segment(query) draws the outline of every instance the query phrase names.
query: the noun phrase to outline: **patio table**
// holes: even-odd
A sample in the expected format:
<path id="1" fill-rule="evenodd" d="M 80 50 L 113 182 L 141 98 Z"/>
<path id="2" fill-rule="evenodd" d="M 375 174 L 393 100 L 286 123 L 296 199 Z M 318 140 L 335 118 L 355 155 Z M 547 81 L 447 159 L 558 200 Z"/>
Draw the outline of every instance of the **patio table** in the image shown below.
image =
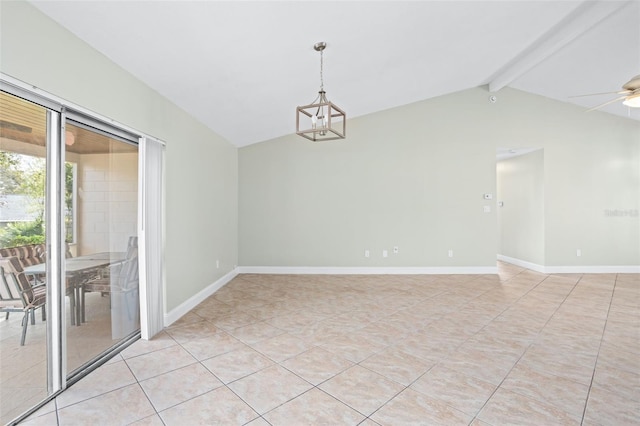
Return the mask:
<path id="1" fill-rule="evenodd" d="M 127 254 L 123 252 L 101 252 L 75 257 L 65 259 L 65 266 L 67 282 L 73 286 L 73 293 L 75 301 L 75 311 L 73 314 L 75 325 L 81 326 L 81 314 L 82 310 L 80 292 L 81 287 L 84 281 L 94 276 L 97 271 L 110 265 L 123 261 Z M 25 267 L 23 272 L 27 275 L 33 276 L 44 275 L 46 272 L 46 262 Z"/>

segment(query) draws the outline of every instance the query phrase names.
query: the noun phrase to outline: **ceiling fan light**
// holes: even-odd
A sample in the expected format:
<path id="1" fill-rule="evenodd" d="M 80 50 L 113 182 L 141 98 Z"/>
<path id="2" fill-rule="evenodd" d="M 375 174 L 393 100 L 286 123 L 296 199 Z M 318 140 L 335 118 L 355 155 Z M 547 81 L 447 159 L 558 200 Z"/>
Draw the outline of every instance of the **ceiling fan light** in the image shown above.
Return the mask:
<path id="1" fill-rule="evenodd" d="M 638 108 L 640 108 L 640 93 L 636 94 L 634 94 L 626 97 L 626 98 L 623 102 L 623 104 L 629 107 Z"/>

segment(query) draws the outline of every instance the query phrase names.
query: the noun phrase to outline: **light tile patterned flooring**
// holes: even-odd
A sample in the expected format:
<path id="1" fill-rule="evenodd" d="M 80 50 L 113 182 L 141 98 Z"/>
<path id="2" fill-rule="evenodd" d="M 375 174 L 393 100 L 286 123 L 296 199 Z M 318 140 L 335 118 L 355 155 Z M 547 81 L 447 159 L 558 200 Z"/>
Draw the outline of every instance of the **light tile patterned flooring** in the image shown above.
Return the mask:
<path id="1" fill-rule="evenodd" d="M 151 341 L 138 341 L 34 414 L 26 424 L 243 425 L 476 425 L 640 425 L 640 274 L 544 275 L 500 262 L 498 275 L 356 276 L 240 275 Z"/>
<path id="2" fill-rule="evenodd" d="M 29 325 L 24 346 L 20 346 L 20 338 L 22 330 L 22 313 L 11 313 L 7 320 L 3 312 L 0 316 L 0 424 L 6 424 L 47 397 L 47 363 L 46 358 L 47 340 L 46 335 L 47 321 L 42 321 L 40 309 L 37 311 L 35 325 Z M 110 297 L 102 297 L 99 292 L 86 294 L 86 321 L 79 327 L 71 325 L 69 299 L 66 300 L 67 344 L 67 366 L 70 371 L 75 370 L 107 349 L 118 343 L 119 339 L 112 339 Z"/>

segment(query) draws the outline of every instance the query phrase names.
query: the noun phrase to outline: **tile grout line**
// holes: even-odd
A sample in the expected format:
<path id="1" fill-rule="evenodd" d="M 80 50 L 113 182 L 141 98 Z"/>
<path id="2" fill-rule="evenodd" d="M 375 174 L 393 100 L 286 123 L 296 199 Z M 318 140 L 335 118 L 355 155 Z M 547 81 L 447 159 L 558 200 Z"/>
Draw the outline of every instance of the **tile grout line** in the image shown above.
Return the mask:
<path id="1" fill-rule="evenodd" d="M 598 349 L 596 357 L 596 361 L 594 364 L 593 370 L 586 397 L 581 420 L 580 425 L 583 426 L 587 408 L 589 403 L 589 399 L 594 380 L 600 354 L 600 350 L 601 350 L 608 321 L 609 321 L 609 316 L 617 284 L 619 274 L 616 274 L 616 276 L 609 301 L 609 305 L 607 309 L 607 314 L 600 338 Z"/>
<path id="2" fill-rule="evenodd" d="M 524 356 L 526 353 L 535 342 L 537 338 L 560 308 L 562 305 L 573 291 L 582 277 L 581 276 L 572 287 L 571 291 L 569 291 L 554 311 L 549 317 L 545 323 L 536 334 L 536 336 L 522 353 L 518 359 L 509 370 L 498 385 L 477 412 L 470 424 L 477 419 L 481 421 L 478 417 L 487 404 L 495 394 L 502 386 L 505 380 Z M 518 300 L 525 296 L 539 286 L 554 274 L 548 274 L 544 279 L 539 282 L 533 287 L 519 298 Z M 518 392 L 514 392 L 526 398 L 531 399 L 541 404 L 541 401 L 519 393 Z"/>
<path id="3" fill-rule="evenodd" d="M 363 413 L 349 404 L 328 393 L 319 387 L 319 385 L 328 381 L 332 378 L 352 367 L 356 365 L 360 365 L 362 361 L 355 363 L 351 366 L 346 369 L 339 372 L 335 374 L 330 378 L 323 381 L 320 384 L 316 385 L 310 382 L 302 377 L 296 372 L 291 370 L 282 364 L 286 361 L 302 354 L 311 350 L 315 348 L 322 348 L 320 344 L 311 343 L 311 347 L 307 349 L 299 354 L 293 356 L 281 361 L 275 361 L 276 365 L 288 371 L 311 385 L 312 387 L 301 394 L 297 395 L 290 399 L 269 410 L 266 414 L 305 394 L 314 389 L 316 389 L 348 407 L 358 413 L 364 417 L 363 421 L 369 418 L 373 414 L 402 392 L 408 388 L 407 386 L 401 385 L 405 387 L 394 395 L 380 406 L 374 412 L 369 415 Z M 340 316 L 350 311 L 344 311 L 327 317 L 313 323 L 318 323 L 332 319 Z M 353 332 L 365 327 L 374 322 L 369 322 L 369 323 L 353 330 L 349 330 L 348 333 L 353 333 Z M 269 357 L 265 354 L 256 349 L 249 345 L 252 349 L 264 356 Z M 373 354 L 370 357 L 386 349 L 392 345 L 385 345 L 382 350 Z M 366 369 L 388 380 L 385 376 L 371 370 Z M 388 315 L 401 311 L 404 308 L 399 308 Z M 245 377 L 255 374 L 265 369 L 262 369 Z M 246 401 L 236 394 L 239 397 L 246 403 L 250 406 Z M 261 413 L 260 417 L 266 421 Z M 285 330 L 283 331 L 291 335 L 291 334 Z M 384 318 L 380 318 L 376 321 L 379 321 Z M 392 381 L 396 384 L 398 382 Z M 426 298 L 420 300 L 426 300 Z M 417 301 L 414 305 L 418 303 Z"/>
<path id="4" fill-rule="evenodd" d="M 508 376 L 515 366 L 525 354 L 527 350 L 533 343 L 530 343 L 517 360 L 501 381 L 496 387 L 491 394 L 485 401 L 483 405 L 478 409 L 476 413 L 472 418 L 469 424 L 473 423 L 474 420 L 478 419 L 478 415 L 501 386 L 504 381 Z M 510 305 L 506 308 L 492 320 L 489 322 L 493 321 L 505 312 L 515 304 L 545 281 L 551 275 L 546 275 L 543 279 L 536 284 L 515 300 L 509 304 Z M 517 274 L 505 281 L 508 281 L 516 277 L 527 269 L 523 269 Z M 473 335 L 457 346 L 458 348 L 465 343 L 473 337 Z M 479 330 L 474 335 L 484 329 L 489 323 L 488 323 Z M 549 318 L 545 324 L 546 325 L 553 315 L 553 313 Z M 560 305 L 558 305 L 557 311 Z M 435 365 L 437 366 L 440 362 Z M 543 326 L 541 329 L 545 327 Z"/>
<path id="5" fill-rule="evenodd" d="M 451 350 L 453 351 L 463 345 L 467 341 L 482 330 L 489 324 L 511 307 L 515 303 L 531 291 L 549 277 L 545 277 L 545 278 L 514 301 L 506 308 L 481 328 L 454 348 Z M 373 412 L 372 415 L 378 411 L 401 393 L 408 389 L 421 378 L 430 372 L 434 368 L 440 365 L 441 360 L 439 360 L 426 371 L 419 376 L 411 382 L 411 384 L 405 386 L 403 390 L 399 392 L 386 402 Z M 489 292 L 494 290 L 493 288 L 482 292 L 471 299 L 460 305 L 460 308 L 469 304 L 483 295 Z M 446 401 L 441 401 L 450 408 L 463 413 L 466 414 L 466 413 L 450 405 Z M 471 416 L 470 425 L 476 418 L 477 412 L 475 416 Z M 370 358 L 376 354 L 374 354 L 369 357 L 359 362 L 358 365 L 365 360 Z M 508 279 L 510 280 L 518 275 L 524 271 L 519 271 L 521 272 Z M 481 411 L 482 407 L 478 410 L 478 414 Z M 369 370 L 377 374 L 381 374 L 371 370 Z M 447 293 L 444 291 L 438 294 Z M 364 369 L 368 367 L 363 366 Z M 489 397 L 487 401 L 491 398 Z M 495 388 L 497 389 L 499 386 Z M 419 393 L 419 391 L 415 391 Z"/>
<path id="6" fill-rule="evenodd" d="M 142 385 L 141 385 L 140 381 L 124 358 L 122 357 L 125 364 L 136 381 L 137 385 L 139 386 L 145 397 L 153 409 L 156 415 L 165 426 L 166 424 L 160 415 L 160 414 Z M 169 335 L 174 342 L 179 343 Z M 152 353 L 157 351 L 151 351 L 147 353 Z M 143 419 L 139 419 L 135 421 L 142 420 Z M 136 358 L 135 356 L 130 359 Z M 140 356 L 143 354 L 139 355 Z"/>
<path id="7" fill-rule="evenodd" d="M 345 403 L 336 398 L 332 395 L 328 394 L 324 391 L 317 386 L 319 385 L 314 385 L 313 383 L 309 383 L 308 381 L 301 377 L 296 373 L 288 369 L 284 366 L 283 367 L 282 362 L 287 361 L 285 360 L 282 361 L 275 361 L 277 362 L 273 365 L 277 365 L 285 369 L 298 377 L 303 380 L 307 381 L 307 382 L 313 387 L 299 395 L 296 396 L 286 401 L 269 411 L 275 410 L 277 408 L 304 394 L 311 390 L 315 388 L 330 396 L 338 401 L 342 403 Z M 334 315 L 331 315 L 318 321 L 315 321 L 315 323 L 326 321 L 344 314 L 345 312 L 341 312 Z M 380 407 L 378 409 L 385 405 L 394 398 L 400 393 L 408 388 L 408 386 L 405 386 L 404 388 L 387 401 Z M 232 389 L 228 387 L 228 385 L 221 381 L 225 387 L 231 391 L 253 409 L 247 402 L 233 391 Z M 345 405 L 359 413 L 365 417 L 365 419 L 369 417 L 347 404 L 345 404 Z M 269 357 L 265 354 L 259 351 L 252 346 L 247 344 L 247 346 L 251 347 L 254 350 L 261 354 L 261 355 Z M 265 369 L 262 369 L 243 377 L 247 377 L 257 373 Z M 394 314 L 393 313 L 401 311 L 404 308 L 398 308 L 398 309 L 388 315 Z M 311 348 L 307 349 L 307 351 L 319 346 L 320 345 L 313 345 Z M 385 347 L 380 350 L 382 351 L 393 345 L 386 345 Z M 354 365 L 359 365 L 361 361 L 357 363 L 354 363 Z M 256 411 L 256 413 L 258 413 L 260 417 L 264 416 Z M 475 297 L 479 297 L 480 295 L 485 293 L 486 291 L 485 292 L 484 292 Z M 379 318 L 378 321 L 382 320 L 384 318 Z M 424 298 L 426 299 L 420 299 L 422 300 L 426 300 L 430 298 Z M 418 303 L 420 302 L 415 302 L 412 306 Z M 183 349 L 189 352 L 187 349 L 183 347 Z M 199 363 L 202 364 L 202 361 L 198 360 Z M 287 330 L 282 330 L 286 333 L 287 333 Z M 374 372 L 375 374 L 379 374 L 380 373 Z M 375 354 L 375 353 L 371 355 L 372 356 L 376 355 Z M 179 342 L 178 345 L 182 346 Z M 443 292 L 439 294 L 441 294 L 445 292 L 444 290 Z M 367 325 L 363 325 L 364 328 Z M 349 332 L 351 332 L 356 330 L 352 330 Z M 208 321 L 206 318 L 203 319 Z M 303 351 L 302 353 L 307 352 Z M 431 297 L 435 297 L 435 294 L 434 296 Z M 236 380 L 240 380 L 240 377 L 239 379 Z M 371 323 L 370 321 L 369 324 Z"/>
<path id="8" fill-rule="evenodd" d="M 54 402 L 56 417 L 56 424 L 59 426 L 60 426 L 60 421 L 58 409 L 57 398 L 54 398 Z"/>
<path id="9" fill-rule="evenodd" d="M 365 417 L 368 418 L 374 414 L 381 409 L 400 394 L 410 388 L 411 385 L 416 382 L 434 368 L 440 364 L 440 360 L 433 365 L 426 371 L 413 380 L 409 385 L 405 385 L 394 380 L 388 378 L 380 373 L 361 365 L 361 363 L 374 356 L 395 345 L 386 345 L 384 348 L 377 352 L 375 352 L 366 358 L 354 364 L 360 366 L 374 373 L 379 375 L 388 380 L 390 380 L 405 387 L 384 403 L 368 416 Z M 462 345 L 472 337 L 486 327 L 490 323 L 498 317 L 507 310 L 514 303 L 519 300 L 548 278 L 548 276 L 522 295 L 496 316 L 475 333 L 467 339 L 459 344 L 456 348 L 460 347 Z M 474 300 L 491 291 L 494 290 L 493 288 L 483 291 L 471 299 L 460 305 L 460 307 L 466 306 Z M 454 410 L 463 412 L 445 402 L 444 403 L 445 405 Z M 438 293 L 438 295 L 443 294 L 447 293 L 446 289 L 445 291 Z M 476 416 L 472 416 L 470 422 L 473 422 Z M 511 279 L 523 272 L 521 270 L 519 273 L 510 278 Z M 437 296 L 437 295 L 427 298 L 422 300 L 427 300 Z M 470 282 L 474 280 L 470 280 Z M 423 358 L 417 357 L 421 359 Z M 415 391 L 419 393 L 421 392 Z"/>
<path id="10" fill-rule="evenodd" d="M 366 416 L 367 419 L 385 406 L 394 399 L 400 394 L 410 388 L 411 385 L 416 382 L 434 368 L 440 364 L 440 360 L 433 365 L 426 371 L 413 380 L 409 385 L 405 385 L 394 380 L 388 378 L 380 373 L 361 365 L 361 363 L 388 349 L 396 344 L 387 345 L 379 351 L 375 352 L 369 356 L 354 364 L 360 366 L 376 374 L 380 375 L 386 379 L 394 382 L 399 384 L 405 387 L 384 403 L 368 416 Z M 468 300 L 464 303 L 460 305 L 460 308 L 467 305 L 478 298 L 495 289 L 491 288 L 481 292 L 474 297 Z M 467 339 L 455 347 L 457 348 L 464 344 L 468 340 L 480 331 L 485 328 L 487 324 L 488 324 L 507 310 L 509 308 L 505 308 L 502 312 L 496 315 L 495 317 L 479 330 Z M 445 289 L 443 291 L 435 295 L 422 299 L 423 300 L 428 300 L 435 297 L 439 295 L 448 293 Z M 543 281 L 539 282 L 539 283 L 517 299 L 519 300 L 530 291 Z M 445 405 L 454 410 L 461 411 L 445 402 L 444 403 Z M 471 421 L 472 423 L 476 416 L 472 416 Z M 477 277 L 474 279 L 467 282 L 473 281 L 479 277 Z M 517 274 L 514 277 L 520 274 L 522 271 Z M 512 304 L 516 302 L 514 301 Z M 421 359 L 423 358 L 417 357 Z M 415 391 L 419 393 L 421 392 Z"/>

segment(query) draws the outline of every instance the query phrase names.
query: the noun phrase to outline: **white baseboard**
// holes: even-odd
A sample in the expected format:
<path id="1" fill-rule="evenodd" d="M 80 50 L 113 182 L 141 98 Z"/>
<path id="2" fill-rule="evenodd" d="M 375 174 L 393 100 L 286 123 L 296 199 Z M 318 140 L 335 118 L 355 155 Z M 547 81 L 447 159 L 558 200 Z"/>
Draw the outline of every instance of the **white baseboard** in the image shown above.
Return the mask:
<path id="1" fill-rule="evenodd" d="M 519 259 L 506 256 L 499 254 L 497 256 L 497 260 L 512 264 L 518 266 L 538 272 L 543 273 L 548 273 L 545 270 L 545 266 L 526 261 Z"/>
<path id="2" fill-rule="evenodd" d="M 288 267 L 258 266 L 242 266 L 238 268 L 239 273 L 268 274 L 316 274 L 320 275 L 324 274 L 339 275 L 383 275 L 387 274 L 402 275 L 443 274 L 497 274 L 497 267 L 493 266 L 461 267 Z"/>
<path id="3" fill-rule="evenodd" d="M 498 260 L 546 274 L 573 273 L 640 273 L 640 265 L 586 265 L 564 266 L 547 266 L 535 264 L 527 261 L 498 254 L 497 257 Z"/>
<path id="4" fill-rule="evenodd" d="M 549 266 L 545 267 L 545 273 L 551 274 L 566 273 L 591 273 L 595 274 L 600 273 L 640 273 L 640 266 L 626 265 L 601 265 L 597 266 Z"/>
<path id="5" fill-rule="evenodd" d="M 229 282 L 238 275 L 238 268 L 231 271 L 184 302 L 164 315 L 164 326 L 167 327 L 176 321 L 191 310 L 208 297 L 210 296 Z"/>

